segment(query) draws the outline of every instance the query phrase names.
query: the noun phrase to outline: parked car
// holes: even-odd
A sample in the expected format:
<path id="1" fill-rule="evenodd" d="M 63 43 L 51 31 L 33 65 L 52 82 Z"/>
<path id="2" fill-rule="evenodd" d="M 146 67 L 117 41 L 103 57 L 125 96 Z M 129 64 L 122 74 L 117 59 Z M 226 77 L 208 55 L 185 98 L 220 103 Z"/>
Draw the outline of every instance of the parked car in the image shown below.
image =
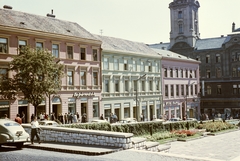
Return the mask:
<path id="1" fill-rule="evenodd" d="M 3 145 L 13 145 L 17 147 L 19 149 L 21 149 L 24 143 L 30 141 L 30 137 L 29 135 L 20 124 L 14 121 L 7 119 L 0 119 L 0 146 Z"/>
<path id="2" fill-rule="evenodd" d="M 123 119 L 118 121 L 117 123 L 136 123 L 137 122 L 136 118 L 125 118 Z"/>
<path id="3" fill-rule="evenodd" d="M 185 120 L 193 121 L 197 121 L 197 119 L 195 118 L 188 118 Z"/>
<path id="4" fill-rule="evenodd" d="M 41 121 L 39 121 L 39 125 L 48 126 L 52 126 L 56 127 L 60 125 L 55 121 L 45 120 Z"/>
<path id="5" fill-rule="evenodd" d="M 167 121 L 183 121 L 179 118 L 172 118 Z"/>
<path id="6" fill-rule="evenodd" d="M 160 121 L 164 122 L 166 120 L 162 119 L 154 119 L 151 121 Z"/>
<path id="7" fill-rule="evenodd" d="M 108 121 L 106 120 L 92 120 L 91 123 L 108 123 Z"/>

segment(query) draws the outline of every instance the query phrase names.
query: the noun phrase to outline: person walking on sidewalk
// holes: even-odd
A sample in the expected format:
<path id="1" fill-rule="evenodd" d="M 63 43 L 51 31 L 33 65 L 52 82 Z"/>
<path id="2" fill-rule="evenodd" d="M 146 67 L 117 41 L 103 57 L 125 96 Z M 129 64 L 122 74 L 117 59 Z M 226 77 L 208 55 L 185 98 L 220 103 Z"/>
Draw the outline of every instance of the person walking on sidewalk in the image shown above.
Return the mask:
<path id="1" fill-rule="evenodd" d="M 40 136 L 39 138 L 40 129 L 39 124 L 37 120 L 37 117 L 34 117 L 34 119 L 31 123 L 31 143 L 32 145 L 35 137 L 36 135 L 39 145 L 41 143 Z"/>

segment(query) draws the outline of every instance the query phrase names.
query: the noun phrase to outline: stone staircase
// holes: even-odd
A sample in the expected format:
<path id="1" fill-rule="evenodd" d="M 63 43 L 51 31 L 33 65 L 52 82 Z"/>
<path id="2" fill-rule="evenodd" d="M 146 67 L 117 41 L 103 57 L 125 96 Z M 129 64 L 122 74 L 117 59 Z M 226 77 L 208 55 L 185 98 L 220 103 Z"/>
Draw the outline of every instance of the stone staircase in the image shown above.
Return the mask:
<path id="1" fill-rule="evenodd" d="M 139 138 L 135 137 L 131 139 L 132 141 L 132 148 L 138 150 L 145 150 L 155 152 L 168 152 L 171 147 L 171 145 L 165 144 L 159 144 L 158 142 L 154 142 L 146 141 L 146 139 L 144 138 Z"/>

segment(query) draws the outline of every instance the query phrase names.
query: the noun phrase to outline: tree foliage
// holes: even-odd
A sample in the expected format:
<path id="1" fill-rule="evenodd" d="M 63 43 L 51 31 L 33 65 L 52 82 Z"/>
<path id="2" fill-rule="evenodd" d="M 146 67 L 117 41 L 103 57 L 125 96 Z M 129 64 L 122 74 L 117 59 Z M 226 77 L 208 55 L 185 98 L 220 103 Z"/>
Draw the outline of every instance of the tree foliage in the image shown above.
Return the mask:
<path id="1" fill-rule="evenodd" d="M 12 78 L 6 78 L 2 80 L 0 85 L 1 95 L 5 98 L 10 99 L 14 99 L 20 93 L 24 94 L 24 99 L 31 103 L 35 108 L 35 115 L 38 105 L 40 104 L 45 100 L 46 96 L 57 93 L 61 86 L 61 79 L 65 73 L 63 71 L 64 67 L 62 64 L 58 64 L 55 57 L 48 51 L 44 50 L 26 47 L 21 50 L 19 55 L 13 57 L 13 60 L 9 64 L 9 69 L 14 74 Z"/>

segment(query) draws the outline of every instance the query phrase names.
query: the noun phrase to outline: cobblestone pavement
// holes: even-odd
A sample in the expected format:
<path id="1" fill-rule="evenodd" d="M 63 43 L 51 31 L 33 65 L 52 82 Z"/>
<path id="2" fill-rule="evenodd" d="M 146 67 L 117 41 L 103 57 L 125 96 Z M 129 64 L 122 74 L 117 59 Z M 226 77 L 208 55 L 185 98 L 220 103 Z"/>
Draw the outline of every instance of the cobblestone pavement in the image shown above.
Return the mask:
<path id="1" fill-rule="evenodd" d="M 169 153 L 172 154 L 176 154 L 184 156 L 192 156 L 208 158 L 221 160 L 228 161 L 232 160 L 237 157 L 240 156 L 240 130 L 237 130 L 237 131 L 221 134 L 214 136 L 208 136 L 203 138 L 190 141 L 186 142 L 179 142 L 181 141 L 173 142 L 171 143 L 171 147 Z M 240 157 L 239 160 L 240 161 Z"/>

